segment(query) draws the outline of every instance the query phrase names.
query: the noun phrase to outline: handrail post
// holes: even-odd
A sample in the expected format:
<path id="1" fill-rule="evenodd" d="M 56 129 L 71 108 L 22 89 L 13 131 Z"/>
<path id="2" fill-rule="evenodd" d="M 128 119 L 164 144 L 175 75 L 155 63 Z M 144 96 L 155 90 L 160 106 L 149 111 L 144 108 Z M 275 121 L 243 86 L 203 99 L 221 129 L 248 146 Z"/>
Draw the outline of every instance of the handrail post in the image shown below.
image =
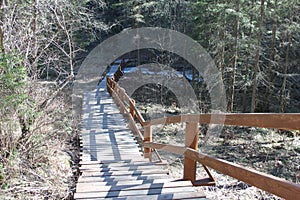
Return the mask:
<path id="1" fill-rule="evenodd" d="M 144 129 L 144 142 L 152 142 L 152 126 L 145 126 Z M 150 161 L 152 161 L 152 153 L 151 148 L 145 148 L 144 146 L 144 158 L 149 158 Z"/>
<path id="2" fill-rule="evenodd" d="M 194 122 L 188 122 L 186 123 L 185 140 L 185 146 L 193 149 L 198 150 L 198 132 L 199 130 L 198 123 Z M 196 178 L 196 166 L 197 162 L 193 160 L 186 157 L 184 159 L 184 172 L 183 179 L 188 180 L 189 180 L 193 183 L 195 182 Z"/>
<path id="3" fill-rule="evenodd" d="M 125 103 L 125 90 L 126 89 L 122 88 L 120 90 L 120 99 L 122 103 L 120 106 L 120 111 L 123 115 L 125 111 L 125 107 L 123 106 L 122 105 L 122 104 L 125 105 L 124 101 Z"/>
<path id="4" fill-rule="evenodd" d="M 110 86 L 111 88 L 110 84 L 110 80 L 108 76 L 106 76 L 106 87 L 107 91 L 111 96 Z"/>
<path id="5" fill-rule="evenodd" d="M 130 109 L 130 113 L 134 120 L 135 116 L 135 111 L 134 107 L 135 105 L 135 101 L 132 99 L 129 100 Z"/>

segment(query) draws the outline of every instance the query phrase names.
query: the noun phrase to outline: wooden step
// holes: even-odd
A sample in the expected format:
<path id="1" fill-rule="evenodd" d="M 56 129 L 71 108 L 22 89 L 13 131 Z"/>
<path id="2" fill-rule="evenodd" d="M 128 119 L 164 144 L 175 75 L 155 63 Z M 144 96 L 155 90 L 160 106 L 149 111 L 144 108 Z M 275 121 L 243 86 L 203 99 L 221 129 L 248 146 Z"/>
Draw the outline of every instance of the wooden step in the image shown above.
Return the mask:
<path id="1" fill-rule="evenodd" d="M 179 182 L 173 182 L 157 183 L 153 183 L 133 184 L 126 184 L 120 185 L 114 186 L 116 185 L 110 186 L 102 186 L 101 184 L 95 183 L 79 183 L 76 188 L 76 192 L 103 192 L 118 191 L 137 190 L 149 189 L 168 188 L 176 188 L 176 189 L 180 187 L 192 187 L 192 183 L 189 181 L 177 181 Z"/>
<path id="2" fill-rule="evenodd" d="M 168 170 L 144 170 L 126 171 L 116 171 L 100 172 L 99 170 L 91 169 L 87 169 L 89 170 L 80 171 L 82 172 L 82 176 L 100 176 L 104 177 L 109 176 L 138 176 L 152 174 L 168 174 Z"/>
<path id="3" fill-rule="evenodd" d="M 123 180 L 108 182 L 101 182 L 97 181 L 93 182 L 83 182 L 79 181 L 78 184 L 82 184 L 89 183 L 93 184 L 95 183 L 100 186 L 115 186 L 130 185 L 145 184 L 149 184 L 149 183 L 153 184 L 158 183 L 177 182 L 182 181 L 181 179 L 170 179 L 169 175 L 168 178 L 164 179 L 154 179 L 136 180 Z"/>
<path id="4" fill-rule="evenodd" d="M 151 195 L 159 195 L 169 193 L 186 193 L 195 192 L 195 189 L 192 187 L 179 187 L 175 189 L 173 188 L 156 188 L 152 189 L 152 188 L 145 189 L 131 190 L 127 190 L 103 192 L 83 192 L 75 193 L 74 197 L 75 199 L 86 198 L 104 198 L 123 197 L 132 196 Z"/>
<path id="5" fill-rule="evenodd" d="M 105 91 L 105 83 L 101 83 L 101 87 L 102 92 L 97 92 L 96 98 L 96 91 L 85 94 L 83 103 L 82 125 L 80 139 L 81 152 L 80 153 L 80 171 L 81 175 L 78 180 L 76 187 L 75 199 L 123 199 L 132 200 L 183 199 L 201 199 L 205 196 L 203 191 L 197 191 L 190 181 L 174 180 L 170 179 L 164 163 L 156 162 L 151 163 L 149 160 L 144 158 L 142 154 L 142 147 L 138 143 L 135 137 L 128 128 L 128 125 L 122 114 L 120 114 L 117 107 L 110 96 Z"/>
<path id="6" fill-rule="evenodd" d="M 132 166 L 116 166 L 104 167 L 98 164 L 94 165 L 82 165 L 79 169 L 82 171 L 89 170 L 94 169 L 92 170 L 97 170 L 101 172 L 118 171 L 127 171 L 144 170 L 148 170 L 150 169 L 155 170 L 159 170 L 163 169 L 159 166 L 152 165 Z"/>
<path id="7" fill-rule="evenodd" d="M 82 161 L 79 163 L 80 165 L 97 164 L 101 164 L 103 166 L 132 166 L 149 165 L 160 165 L 160 162 L 149 162 L 149 160 L 147 159 L 136 160 L 134 161 L 131 159 L 123 159 L 125 160 L 118 161 L 114 160 L 110 160 L 94 161 Z M 165 164 L 164 162 L 163 164 Z"/>
<path id="8" fill-rule="evenodd" d="M 131 196 L 123 197 L 105 198 L 84 198 L 82 199 L 89 200 L 103 200 L 101 199 L 110 200 L 125 200 L 123 199 L 130 200 L 141 200 L 139 199 L 146 200 L 179 200 L 183 199 L 196 200 L 207 200 L 209 199 L 205 198 L 205 194 L 202 192 L 183 193 L 185 192 L 181 193 L 168 193 L 159 195 L 155 195 Z"/>
<path id="9" fill-rule="evenodd" d="M 163 174 L 148 174 L 150 175 L 136 176 L 121 176 L 111 177 L 93 176 L 80 176 L 78 180 L 78 182 L 111 182 L 126 181 L 143 180 L 163 179 L 169 179 L 170 177 L 170 176 Z"/>

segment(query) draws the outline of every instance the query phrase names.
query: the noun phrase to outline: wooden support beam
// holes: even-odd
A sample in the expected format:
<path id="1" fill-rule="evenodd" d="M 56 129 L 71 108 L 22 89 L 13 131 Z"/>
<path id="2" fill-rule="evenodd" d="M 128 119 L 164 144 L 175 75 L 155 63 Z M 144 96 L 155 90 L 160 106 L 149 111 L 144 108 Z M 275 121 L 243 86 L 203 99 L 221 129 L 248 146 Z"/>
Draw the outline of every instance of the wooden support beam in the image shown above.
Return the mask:
<path id="1" fill-rule="evenodd" d="M 198 123 L 192 122 L 187 122 L 186 125 L 185 142 L 185 146 L 195 150 L 198 150 L 198 134 L 199 128 Z M 195 182 L 196 178 L 196 168 L 197 162 L 187 157 L 185 157 L 184 160 L 184 170 L 183 179 L 185 180 L 189 180 L 193 183 Z"/>
<path id="2" fill-rule="evenodd" d="M 150 126 L 146 127 L 144 127 L 144 142 L 152 142 L 152 127 Z M 144 156 L 145 158 L 149 158 L 150 161 L 152 161 L 152 152 L 151 148 L 144 147 Z"/>

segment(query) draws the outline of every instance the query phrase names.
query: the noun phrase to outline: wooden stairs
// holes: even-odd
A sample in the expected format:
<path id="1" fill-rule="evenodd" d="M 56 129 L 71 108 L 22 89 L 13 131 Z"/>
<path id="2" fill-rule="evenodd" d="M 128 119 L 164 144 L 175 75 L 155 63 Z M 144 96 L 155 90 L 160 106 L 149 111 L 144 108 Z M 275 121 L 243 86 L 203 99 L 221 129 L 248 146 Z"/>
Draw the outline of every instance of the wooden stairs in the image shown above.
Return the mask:
<path id="1" fill-rule="evenodd" d="M 76 188 L 75 199 L 84 199 L 88 200 L 95 199 L 127 199 L 125 200 L 138 199 L 148 200 L 157 199 L 205 199 L 204 193 L 198 187 L 193 187 L 191 181 L 175 180 L 169 176 L 165 165 L 144 159 L 140 148 L 131 132 L 127 126 L 127 122 L 123 115 L 119 113 L 119 110 L 105 89 L 105 80 L 103 80 L 96 91 L 91 92 L 84 94 L 81 131 L 81 135 L 80 176 Z"/>

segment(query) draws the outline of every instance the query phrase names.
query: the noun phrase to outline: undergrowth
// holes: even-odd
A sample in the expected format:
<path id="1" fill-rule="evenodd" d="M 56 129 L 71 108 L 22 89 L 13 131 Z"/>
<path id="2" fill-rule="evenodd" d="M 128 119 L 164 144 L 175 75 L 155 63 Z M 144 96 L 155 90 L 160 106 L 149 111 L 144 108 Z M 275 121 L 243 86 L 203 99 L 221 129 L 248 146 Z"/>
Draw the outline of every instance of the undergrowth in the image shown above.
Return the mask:
<path id="1" fill-rule="evenodd" d="M 41 106 L 46 99 L 50 97 L 56 89 L 54 85 L 42 84 L 42 82 L 31 82 L 26 79 L 27 75 L 25 69 L 21 66 L 16 59 L 7 58 L 1 60 L 0 79 L 0 94 L 1 92 L 0 117 L 0 199 L 72 199 L 72 190 L 74 182 L 73 178 L 76 171 L 76 144 L 72 145 L 72 141 L 76 140 L 76 133 L 71 115 L 69 102 L 71 102 L 66 91 L 57 96 L 48 106 Z"/>

